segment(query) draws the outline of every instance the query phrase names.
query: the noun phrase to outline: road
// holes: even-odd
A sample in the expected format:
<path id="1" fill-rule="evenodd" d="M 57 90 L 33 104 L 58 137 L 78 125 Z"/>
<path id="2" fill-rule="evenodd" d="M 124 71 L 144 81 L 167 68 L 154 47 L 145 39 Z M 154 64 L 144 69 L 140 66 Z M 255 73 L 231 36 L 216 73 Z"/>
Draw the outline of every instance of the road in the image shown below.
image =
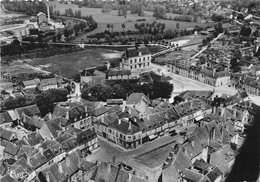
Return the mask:
<path id="1" fill-rule="evenodd" d="M 181 143 L 183 142 L 183 136 L 178 135 L 172 136 L 166 135 L 157 139 L 152 142 L 146 143 L 140 147 L 134 150 L 128 151 L 124 150 L 120 148 L 115 144 L 99 137 L 98 143 L 99 141 L 100 148 L 98 151 L 87 157 L 87 160 L 93 162 L 97 161 L 97 160 L 106 162 L 107 161 L 113 161 L 113 157 L 115 156 L 116 158 L 116 162 L 118 163 L 122 162 L 132 167 L 137 171 L 139 176 L 144 178 L 147 176 L 151 182 L 156 178 L 159 173 L 158 172 L 160 169 L 160 165 L 159 163 L 157 168 L 152 169 L 142 164 L 135 161 L 134 158 L 140 155 L 151 151 L 162 146 L 169 145 L 176 143 L 176 142 Z M 188 127 L 187 133 L 188 135 L 192 133 L 195 129 L 197 127 L 193 126 L 189 128 Z"/>

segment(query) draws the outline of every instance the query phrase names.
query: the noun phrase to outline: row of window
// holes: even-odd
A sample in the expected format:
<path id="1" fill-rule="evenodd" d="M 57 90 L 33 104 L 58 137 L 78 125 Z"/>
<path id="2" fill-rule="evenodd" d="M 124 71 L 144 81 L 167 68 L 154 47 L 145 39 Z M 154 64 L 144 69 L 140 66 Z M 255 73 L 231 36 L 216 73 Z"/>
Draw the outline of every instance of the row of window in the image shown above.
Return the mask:
<path id="1" fill-rule="evenodd" d="M 135 69 L 140 68 L 142 68 L 142 65 L 143 65 L 144 68 L 145 66 L 145 63 L 142 64 L 141 65 L 140 63 L 138 67 L 138 65 L 134 65 L 130 66 L 130 69 L 134 69 L 135 67 Z M 146 65 L 149 66 L 149 61 Z"/>
<path id="2" fill-rule="evenodd" d="M 135 58 L 134 63 L 138 63 L 137 62 L 137 58 Z M 144 61 L 146 61 L 146 58 L 144 57 L 143 56 L 143 62 Z M 149 55 L 147 58 L 147 59 L 149 62 L 150 58 Z M 132 64 L 133 62 L 133 60 L 130 60 L 130 64 Z M 139 62 L 141 62 L 142 60 L 141 58 L 139 58 Z"/>

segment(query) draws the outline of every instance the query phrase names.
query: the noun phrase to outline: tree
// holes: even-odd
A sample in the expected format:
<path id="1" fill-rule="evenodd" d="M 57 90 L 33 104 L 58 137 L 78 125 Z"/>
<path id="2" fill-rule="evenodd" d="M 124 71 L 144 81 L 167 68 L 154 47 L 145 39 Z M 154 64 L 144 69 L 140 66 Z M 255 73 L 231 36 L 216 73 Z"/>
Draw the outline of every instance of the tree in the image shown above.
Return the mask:
<path id="1" fill-rule="evenodd" d="M 52 38 L 52 42 L 56 42 L 56 37 L 55 34 Z"/>
<path id="2" fill-rule="evenodd" d="M 171 96 L 171 94 L 173 90 L 173 84 L 172 84 L 168 82 L 156 81 L 156 79 L 153 83 L 152 90 L 152 96 L 151 94 L 152 99 L 161 98 L 159 97 L 164 98 L 170 98 Z"/>
<path id="3" fill-rule="evenodd" d="M 110 26 L 112 30 L 113 33 L 113 29 L 114 27 L 112 23 Z"/>
<path id="4" fill-rule="evenodd" d="M 176 28 L 179 29 L 179 25 L 180 26 L 178 22 L 176 24 Z"/>
<path id="5" fill-rule="evenodd" d="M 110 24 L 108 22 L 107 26 L 109 33 L 110 31 Z"/>
<path id="6" fill-rule="evenodd" d="M 164 7 L 156 6 L 154 7 L 153 16 L 157 18 L 155 19 L 167 19 L 166 10 Z"/>
<path id="7" fill-rule="evenodd" d="M 105 34 L 105 39 L 108 43 L 109 42 L 111 41 L 111 37 L 107 34 Z"/>
<path id="8" fill-rule="evenodd" d="M 57 40 L 60 41 L 62 36 L 60 33 L 60 31 L 57 35 Z"/>
<path id="9" fill-rule="evenodd" d="M 120 84 L 116 84 L 112 87 L 113 89 L 113 98 L 118 99 L 122 99 L 123 97 L 123 100 L 126 96 L 124 87 Z"/>
<path id="10" fill-rule="evenodd" d="M 112 9 L 112 7 L 107 3 L 105 3 L 102 8 L 102 13 L 107 13 L 111 11 Z"/>
<path id="11" fill-rule="evenodd" d="M 126 27 L 126 25 L 124 23 L 121 25 L 123 29 L 124 35 L 125 38 L 125 30 L 124 30 Z"/>
<path id="12" fill-rule="evenodd" d="M 70 30 L 66 29 L 64 31 L 64 36 L 67 38 L 70 36 L 69 31 Z"/>

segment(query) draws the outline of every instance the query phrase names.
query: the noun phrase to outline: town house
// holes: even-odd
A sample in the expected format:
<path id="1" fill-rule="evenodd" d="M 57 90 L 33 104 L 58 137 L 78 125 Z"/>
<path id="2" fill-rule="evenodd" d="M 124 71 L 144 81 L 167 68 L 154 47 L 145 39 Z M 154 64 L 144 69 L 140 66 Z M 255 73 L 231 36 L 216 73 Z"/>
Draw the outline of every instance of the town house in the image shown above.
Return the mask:
<path id="1" fill-rule="evenodd" d="M 130 48 L 129 48 L 123 53 L 122 58 L 120 64 L 120 69 L 132 70 L 146 68 L 144 67 L 149 67 L 151 64 L 151 54 L 147 48 L 143 46 L 142 47 Z"/>

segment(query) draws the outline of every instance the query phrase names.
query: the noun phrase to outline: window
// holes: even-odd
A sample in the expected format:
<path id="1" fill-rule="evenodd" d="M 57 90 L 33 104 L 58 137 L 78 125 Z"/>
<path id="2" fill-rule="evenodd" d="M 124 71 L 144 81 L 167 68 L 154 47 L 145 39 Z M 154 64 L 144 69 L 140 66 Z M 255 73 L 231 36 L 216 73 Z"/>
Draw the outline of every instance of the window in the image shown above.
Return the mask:
<path id="1" fill-rule="evenodd" d="M 135 68 L 137 68 L 137 65 L 135 65 Z"/>
<path id="2" fill-rule="evenodd" d="M 139 58 L 139 62 L 141 62 L 141 58 Z"/>
<path id="3" fill-rule="evenodd" d="M 148 55 L 147 59 L 149 62 L 150 57 Z"/>
<path id="4" fill-rule="evenodd" d="M 149 62 L 148 61 L 147 66 L 149 66 Z"/>
<path id="5" fill-rule="evenodd" d="M 144 56 L 143 61 L 145 61 L 145 57 Z"/>
<path id="6" fill-rule="evenodd" d="M 130 66 L 130 69 L 132 69 L 132 66 Z"/>
<path id="7" fill-rule="evenodd" d="M 137 139 L 135 138 L 137 137 L 133 136 L 133 140 Z"/>
<path id="8" fill-rule="evenodd" d="M 130 60 L 130 64 L 132 64 L 132 60 Z"/>
<path id="9" fill-rule="evenodd" d="M 135 59 L 135 63 L 137 63 L 137 59 Z"/>

